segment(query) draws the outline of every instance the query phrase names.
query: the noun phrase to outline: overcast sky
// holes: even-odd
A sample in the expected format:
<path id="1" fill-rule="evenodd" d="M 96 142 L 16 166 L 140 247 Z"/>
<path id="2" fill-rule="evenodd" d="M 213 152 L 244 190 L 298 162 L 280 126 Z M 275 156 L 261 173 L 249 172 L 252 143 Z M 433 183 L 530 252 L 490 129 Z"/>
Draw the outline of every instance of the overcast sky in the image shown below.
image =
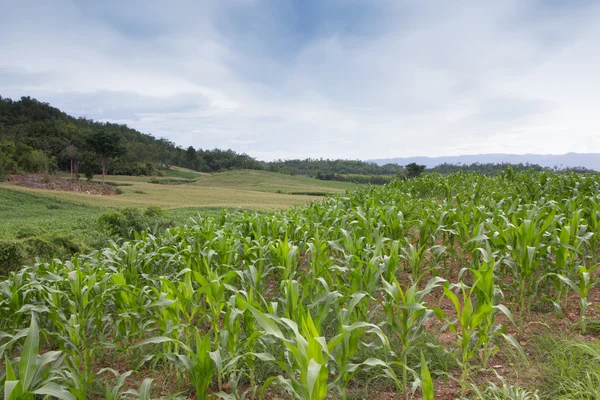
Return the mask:
<path id="1" fill-rule="evenodd" d="M 436 156 L 500 152 L 533 153 L 600 152 L 600 1 L 534 0 L 454 1 L 350 0 L 206 0 L 183 1 L 115 0 L 92 1 L 40 0 L 0 0 L 0 95 L 16 99 L 27 94 L 74 115 L 127 124 L 143 132 L 170 139 L 179 145 L 200 148 L 231 148 L 263 159 L 316 157 L 364 159 L 411 156 Z"/>

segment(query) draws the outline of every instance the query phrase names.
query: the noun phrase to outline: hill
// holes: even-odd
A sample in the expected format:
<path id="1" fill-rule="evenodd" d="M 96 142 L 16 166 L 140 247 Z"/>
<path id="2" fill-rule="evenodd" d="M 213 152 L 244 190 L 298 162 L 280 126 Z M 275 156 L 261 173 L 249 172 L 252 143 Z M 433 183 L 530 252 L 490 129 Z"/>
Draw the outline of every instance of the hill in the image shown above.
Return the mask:
<path id="1" fill-rule="evenodd" d="M 101 163 L 108 173 L 120 175 L 156 175 L 159 169 L 167 169 L 172 166 L 186 167 L 195 171 L 211 172 L 234 168 L 264 168 L 261 163 L 248 155 L 237 153 L 232 150 L 198 150 L 192 147 L 185 149 L 166 139 L 142 133 L 125 125 L 96 121 L 85 118 L 75 118 L 50 105 L 28 97 L 15 101 L 0 96 L 0 178 L 12 173 L 30 173 L 74 170 L 89 175 L 102 173 Z"/>
<path id="2" fill-rule="evenodd" d="M 88 176 L 103 173 L 115 175 L 161 175 L 186 178 L 199 176 L 198 172 L 217 172 L 234 169 L 266 170 L 291 175 L 304 175 L 321 179 L 375 184 L 390 181 L 382 176 L 390 177 L 402 172 L 402 168 L 394 164 L 382 166 L 358 160 L 334 160 L 326 159 L 282 160 L 264 162 L 234 150 L 183 148 L 168 140 L 140 132 L 125 125 L 96 121 L 85 118 L 75 118 L 50 105 L 28 97 L 15 101 L 0 96 L 0 181 L 9 174 L 66 171 L 80 172 Z"/>
<path id="3" fill-rule="evenodd" d="M 536 154 L 525 154 L 521 155 L 513 154 L 484 154 L 437 157 L 414 157 L 398 158 L 376 159 L 368 161 L 381 165 L 392 163 L 400 165 L 406 165 L 411 163 L 415 163 L 431 168 L 443 164 L 461 164 L 466 165 L 475 163 L 486 164 L 490 163 L 497 164 L 507 163 L 508 164 L 536 164 L 543 167 L 552 168 L 573 168 L 582 167 L 593 170 L 600 171 L 600 153 L 570 153 L 559 155 L 548 154 L 544 155 Z"/>

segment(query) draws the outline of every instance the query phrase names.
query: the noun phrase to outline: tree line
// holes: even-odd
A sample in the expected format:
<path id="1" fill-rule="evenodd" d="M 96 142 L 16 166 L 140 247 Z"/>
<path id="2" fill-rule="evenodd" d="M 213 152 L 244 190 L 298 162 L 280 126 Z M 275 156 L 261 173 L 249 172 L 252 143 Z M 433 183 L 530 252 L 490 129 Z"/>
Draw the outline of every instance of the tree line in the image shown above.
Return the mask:
<path id="1" fill-rule="evenodd" d="M 414 163 L 404 166 L 393 164 L 378 165 L 374 163 L 357 160 L 331 159 L 300 159 L 265 162 L 233 150 L 184 148 L 164 138 L 157 138 L 152 135 L 142 133 L 126 125 L 73 117 L 54 107 L 30 97 L 23 97 L 16 101 L 0 96 L 0 180 L 8 174 L 70 171 L 73 176 L 85 175 L 89 178 L 95 174 L 136 175 L 160 175 L 162 169 L 178 166 L 201 172 L 217 172 L 230 169 L 249 169 L 264 170 L 291 175 L 302 175 L 324 180 L 333 180 L 375 184 L 384 184 L 395 178 L 409 178 L 417 176 L 424 172 L 436 172 L 444 174 L 461 171 L 473 171 L 493 175 L 508 168 L 512 164 L 482 164 L 460 165 L 444 164 L 429 169 Z M 517 170 L 528 169 L 539 170 L 546 169 L 538 165 L 512 165 Z M 586 172 L 582 168 L 576 172 Z"/>
<path id="2" fill-rule="evenodd" d="M 149 134 L 144 134 L 123 124 L 117 124 L 84 118 L 75 118 L 48 104 L 29 97 L 23 97 L 16 101 L 0 96 L 0 176 L 15 173 L 52 173 L 56 171 L 70 171 L 75 177 L 80 173 L 89 176 L 96 174 L 137 175 L 158 175 L 161 169 L 176 166 L 188 168 L 200 172 L 216 172 L 229 169 L 253 169 L 273 171 L 293 175 L 297 174 L 316 177 L 321 173 L 323 179 L 337 178 L 349 180 L 348 175 L 356 175 L 356 179 L 369 180 L 363 176 L 395 175 L 404 169 L 394 163 L 383 166 L 356 160 L 322 160 L 313 159 L 264 162 L 234 150 L 183 148 L 164 138 L 157 138 Z"/>
<path id="3" fill-rule="evenodd" d="M 174 166 L 186 167 L 197 171 L 212 172 L 235 168 L 264 169 L 264 164 L 249 156 L 230 150 L 197 150 L 193 147 L 183 148 L 164 138 L 157 138 L 152 135 L 142 133 L 123 124 L 117 124 L 84 118 L 75 118 L 50 105 L 27 96 L 15 101 L 0 96 L 0 176 L 15 173 L 52 173 L 58 170 L 87 175 L 101 174 L 132 175 L 155 175 L 162 169 Z"/>

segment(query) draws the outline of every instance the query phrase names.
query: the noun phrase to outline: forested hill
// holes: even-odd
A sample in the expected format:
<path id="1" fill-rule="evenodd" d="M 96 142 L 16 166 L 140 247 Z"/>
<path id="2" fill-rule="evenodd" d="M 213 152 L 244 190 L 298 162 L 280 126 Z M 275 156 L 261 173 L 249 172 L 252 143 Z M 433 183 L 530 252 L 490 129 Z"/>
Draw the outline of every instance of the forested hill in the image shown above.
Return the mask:
<path id="1" fill-rule="evenodd" d="M 84 118 L 75 118 L 50 105 L 28 97 L 15 101 L 0 96 L 0 180 L 8 174 L 19 173 L 53 172 L 58 170 L 79 172 L 88 176 L 103 173 L 122 175 L 151 175 L 160 174 L 160 170 L 172 166 L 183 167 L 202 172 L 216 172 L 228 169 L 262 169 L 292 175 L 303 175 L 325 180 L 336 180 L 378 184 L 385 183 L 398 176 L 415 176 L 424 171 L 426 165 L 408 164 L 407 168 L 391 163 L 383 165 L 359 160 L 325 159 L 281 160 L 270 162 L 260 161 L 246 154 L 238 153 L 232 150 L 183 148 L 166 139 L 142 133 L 125 125 L 95 121 Z M 476 171 L 488 174 L 494 174 L 507 168 L 512 164 L 477 164 L 459 165 L 443 164 L 427 171 L 445 173 L 461 171 Z M 516 165 L 517 169 L 544 169 L 538 165 Z"/>
<path id="2" fill-rule="evenodd" d="M 161 166 L 179 166 L 192 168 L 201 171 L 216 171 L 227 168 L 262 168 L 262 164 L 250 156 L 229 150 L 196 150 L 192 147 L 184 149 L 165 139 L 142 133 L 125 125 L 101 122 L 83 118 L 75 118 L 50 105 L 28 97 L 15 101 L 0 96 L 0 173 L 53 171 L 57 169 L 70 170 L 72 163 L 83 173 L 101 173 L 101 159 L 104 154 L 107 172 L 114 174 L 124 174 L 151 175 Z M 112 142 L 111 146 L 102 147 L 107 141 Z"/>
<path id="3" fill-rule="evenodd" d="M 393 175 L 404 169 L 398 165 L 384 166 L 357 160 L 292 160 L 269 162 L 262 162 L 246 154 L 238 153 L 232 150 L 183 148 L 166 139 L 142 133 L 125 125 L 96 121 L 85 118 L 75 118 L 50 105 L 28 97 L 15 101 L 0 96 L 0 177 L 13 173 L 52 172 L 58 170 L 68 171 L 73 169 L 88 175 L 102 173 L 103 167 L 106 173 L 129 175 L 152 175 L 169 166 L 180 166 L 203 172 L 214 172 L 226 169 L 264 169 L 281 173 L 313 176 L 328 179 L 347 174 L 380 175 Z"/>

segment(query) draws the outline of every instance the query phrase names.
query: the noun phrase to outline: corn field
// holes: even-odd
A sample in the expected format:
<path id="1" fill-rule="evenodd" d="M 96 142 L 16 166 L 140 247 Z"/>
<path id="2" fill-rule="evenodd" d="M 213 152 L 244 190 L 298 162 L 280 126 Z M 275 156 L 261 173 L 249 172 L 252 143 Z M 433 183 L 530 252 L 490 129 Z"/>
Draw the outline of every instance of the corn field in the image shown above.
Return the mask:
<path id="1" fill-rule="evenodd" d="M 93 254 L 20 268 L 0 283 L 0 353 L 3 359 L 0 380 L 5 399 L 184 398 L 246 399 L 277 398 L 310 400 L 364 398 L 378 399 L 381 391 L 395 398 L 435 398 L 438 387 L 454 383 L 459 397 L 470 398 L 477 377 L 490 370 L 500 357 L 528 363 L 521 344 L 533 325 L 549 319 L 566 320 L 570 328 L 583 334 L 598 311 L 591 295 L 598 280 L 600 212 L 600 180 L 594 175 L 507 172 L 493 178 L 475 174 L 426 175 L 416 179 L 362 189 L 291 210 L 264 214 L 246 212 L 224 213 L 216 218 L 199 218 L 157 237 L 145 232 L 136 234 L 136 241 L 118 242 Z M 546 307 L 551 311 L 541 314 L 536 310 Z"/>

